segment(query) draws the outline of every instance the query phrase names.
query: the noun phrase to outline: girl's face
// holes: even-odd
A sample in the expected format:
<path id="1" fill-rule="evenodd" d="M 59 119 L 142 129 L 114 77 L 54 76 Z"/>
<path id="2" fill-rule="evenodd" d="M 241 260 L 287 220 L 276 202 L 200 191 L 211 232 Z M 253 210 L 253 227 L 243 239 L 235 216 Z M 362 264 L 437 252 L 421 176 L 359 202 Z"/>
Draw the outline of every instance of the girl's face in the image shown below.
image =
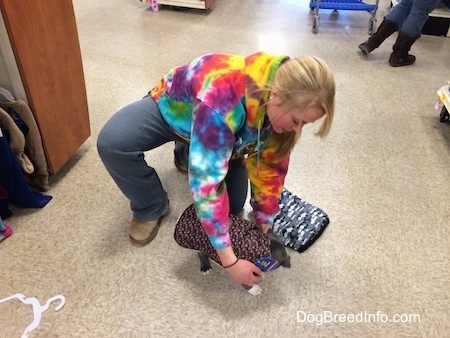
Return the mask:
<path id="1" fill-rule="evenodd" d="M 278 106 L 275 101 L 268 104 L 266 109 L 267 115 L 272 126 L 272 129 L 277 133 L 282 133 L 294 131 L 298 134 L 305 124 L 314 122 L 321 118 L 324 114 L 323 109 L 319 107 L 312 107 L 305 110 L 295 109 L 287 110 Z"/>

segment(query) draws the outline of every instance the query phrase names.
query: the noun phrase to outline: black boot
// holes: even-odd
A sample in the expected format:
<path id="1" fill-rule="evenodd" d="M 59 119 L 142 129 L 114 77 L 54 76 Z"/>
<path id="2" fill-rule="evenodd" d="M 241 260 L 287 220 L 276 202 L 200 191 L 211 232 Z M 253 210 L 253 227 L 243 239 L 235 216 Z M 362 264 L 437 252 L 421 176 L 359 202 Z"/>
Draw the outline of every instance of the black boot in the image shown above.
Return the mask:
<path id="1" fill-rule="evenodd" d="M 179 172 L 183 173 L 184 174 L 188 173 L 189 144 L 179 141 L 175 141 L 174 157 L 174 161 L 175 165 Z"/>
<path id="2" fill-rule="evenodd" d="M 393 67 L 398 67 L 403 66 L 410 65 L 414 63 L 416 59 L 414 55 L 407 54 L 411 47 L 418 38 L 412 38 L 402 32 L 400 32 L 395 43 L 393 47 L 393 52 L 390 57 L 389 64 Z"/>
<path id="3" fill-rule="evenodd" d="M 385 19 L 380 25 L 376 33 L 373 34 L 367 41 L 363 43 L 358 46 L 361 51 L 362 51 L 364 55 L 368 55 L 372 51 L 380 46 L 382 42 L 398 30 L 398 25 L 392 21 Z"/>

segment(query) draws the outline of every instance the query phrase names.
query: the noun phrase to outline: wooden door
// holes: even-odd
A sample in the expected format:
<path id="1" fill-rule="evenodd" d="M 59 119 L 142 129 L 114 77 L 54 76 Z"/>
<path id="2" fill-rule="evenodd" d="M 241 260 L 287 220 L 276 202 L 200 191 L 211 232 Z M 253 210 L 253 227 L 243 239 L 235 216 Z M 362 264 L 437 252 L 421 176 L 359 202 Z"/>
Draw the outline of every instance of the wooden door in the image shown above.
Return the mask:
<path id="1" fill-rule="evenodd" d="M 0 0 L 0 6 L 13 50 L 30 106 L 33 112 L 40 131 L 50 173 L 54 173 L 61 168 L 90 135 L 90 127 L 84 75 L 73 5 L 71 0 Z"/>

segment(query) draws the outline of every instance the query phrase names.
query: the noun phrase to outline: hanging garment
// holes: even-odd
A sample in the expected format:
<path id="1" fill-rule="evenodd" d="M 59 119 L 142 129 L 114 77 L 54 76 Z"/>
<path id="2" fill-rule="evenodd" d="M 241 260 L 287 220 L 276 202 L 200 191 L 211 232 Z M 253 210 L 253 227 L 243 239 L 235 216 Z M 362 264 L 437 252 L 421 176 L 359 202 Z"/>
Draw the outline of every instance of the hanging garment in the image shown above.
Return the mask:
<path id="1" fill-rule="evenodd" d="M 11 203 L 19 207 L 30 208 L 42 208 L 53 198 L 50 196 L 44 195 L 40 193 L 31 191 L 30 187 L 24 175 L 23 171 L 6 138 L 1 128 L 0 129 L 0 212 L 0 216 L 4 219 L 8 218 L 12 214 L 7 206 Z"/>
<path id="2" fill-rule="evenodd" d="M 46 191 L 50 189 L 49 182 L 49 174 L 41 137 L 35 118 L 30 108 L 26 102 L 19 99 L 15 100 L 11 94 L 8 95 L 4 88 L 0 93 L 0 107 L 4 109 L 11 117 L 24 136 L 25 143 L 23 152 L 29 159 L 33 165 L 33 169 L 31 172 L 25 171 L 27 179 L 30 185 L 42 191 Z"/>
<path id="3" fill-rule="evenodd" d="M 0 128 L 2 128 L 4 134 L 9 144 L 12 151 L 21 165 L 24 172 L 27 173 L 31 173 L 35 170 L 31 162 L 25 154 L 24 152 L 25 144 L 25 138 L 23 134 L 12 118 L 0 107 Z"/>

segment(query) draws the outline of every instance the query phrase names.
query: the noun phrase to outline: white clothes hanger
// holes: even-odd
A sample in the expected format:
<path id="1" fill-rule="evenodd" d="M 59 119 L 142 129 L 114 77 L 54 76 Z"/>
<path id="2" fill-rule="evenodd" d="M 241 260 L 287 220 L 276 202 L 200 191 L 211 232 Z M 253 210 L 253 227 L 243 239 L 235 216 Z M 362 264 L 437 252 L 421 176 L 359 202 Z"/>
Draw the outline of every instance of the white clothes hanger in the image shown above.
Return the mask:
<path id="1" fill-rule="evenodd" d="M 41 306 L 39 300 L 33 297 L 28 298 L 21 294 L 16 294 L 9 297 L 0 300 L 0 304 L 1 303 L 8 301 L 12 299 L 18 299 L 25 304 L 32 305 L 34 314 L 34 319 L 32 323 L 27 327 L 21 337 L 22 338 L 27 338 L 31 331 L 38 327 L 41 320 L 42 314 L 44 312 L 48 309 L 51 303 L 56 300 L 60 300 L 60 304 L 55 307 L 55 311 L 59 311 L 65 304 L 65 297 L 61 295 L 54 296 L 47 300 L 44 306 Z"/>
<path id="2" fill-rule="evenodd" d="M 7 100 L 11 102 L 15 102 L 16 101 L 14 97 L 11 93 L 11 92 L 4 88 L 0 87 L 0 94 L 4 96 Z"/>

